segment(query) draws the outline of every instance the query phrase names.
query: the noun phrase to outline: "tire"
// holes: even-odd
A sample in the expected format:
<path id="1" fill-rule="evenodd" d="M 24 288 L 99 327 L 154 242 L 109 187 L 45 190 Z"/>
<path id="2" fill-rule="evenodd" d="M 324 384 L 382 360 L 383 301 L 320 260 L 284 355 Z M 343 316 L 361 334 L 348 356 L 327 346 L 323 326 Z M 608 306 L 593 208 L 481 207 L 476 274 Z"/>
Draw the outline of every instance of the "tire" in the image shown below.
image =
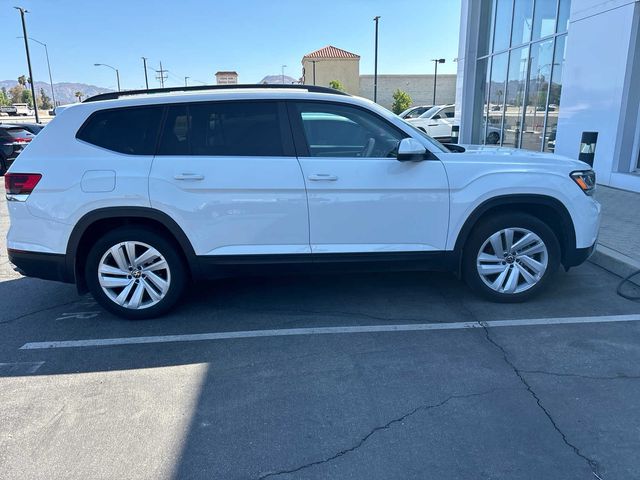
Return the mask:
<path id="1" fill-rule="evenodd" d="M 487 137 L 487 139 L 486 143 L 492 145 L 496 145 L 499 143 L 500 139 L 500 135 L 496 132 L 491 132 Z"/>
<path id="2" fill-rule="evenodd" d="M 560 264 L 561 253 L 558 239 L 548 225 L 536 217 L 523 213 L 506 213 L 483 219 L 473 230 L 464 247 L 462 266 L 463 278 L 472 289 L 487 299 L 495 302 L 512 303 L 526 301 L 544 289 Z M 505 251 L 511 237 L 512 249 Z"/>
<path id="3" fill-rule="evenodd" d="M 179 247 L 163 235 L 152 230 L 134 226 L 117 228 L 98 239 L 90 249 L 85 262 L 85 280 L 90 291 L 98 303 L 117 316 L 133 320 L 155 318 L 167 312 L 177 304 L 185 289 L 188 278 L 185 262 L 180 254 Z M 131 262 L 129 257 L 136 257 L 140 263 Z"/>

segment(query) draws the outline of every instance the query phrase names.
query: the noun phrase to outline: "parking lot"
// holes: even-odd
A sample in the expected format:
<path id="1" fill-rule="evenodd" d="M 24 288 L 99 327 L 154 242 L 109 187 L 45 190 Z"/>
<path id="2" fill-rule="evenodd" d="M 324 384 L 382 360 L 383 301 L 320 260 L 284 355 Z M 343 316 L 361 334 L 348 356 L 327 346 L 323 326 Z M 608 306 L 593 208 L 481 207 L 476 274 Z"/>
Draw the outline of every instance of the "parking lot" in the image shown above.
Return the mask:
<path id="1" fill-rule="evenodd" d="M 183 305 L 164 319 L 139 322 L 122 321 L 101 310 L 88 296 L 78 297 L 73 286 L 19 277 L 8 265 L 4 242 L 8 221 L 3 194 L 0 222 L 0 479 L 90 478 L 261 479 L 409 479 L 440 478 L 473 479 L 640 479 L 640 305 L 615 295 L 618 278 L 589 263 L 558 276 L 551 288 L 537 300 L 521 305 L 490 304 L 476 298 L 454 276 L 428 273 L 400 273 L 237 279 L 194 285 Z"/>

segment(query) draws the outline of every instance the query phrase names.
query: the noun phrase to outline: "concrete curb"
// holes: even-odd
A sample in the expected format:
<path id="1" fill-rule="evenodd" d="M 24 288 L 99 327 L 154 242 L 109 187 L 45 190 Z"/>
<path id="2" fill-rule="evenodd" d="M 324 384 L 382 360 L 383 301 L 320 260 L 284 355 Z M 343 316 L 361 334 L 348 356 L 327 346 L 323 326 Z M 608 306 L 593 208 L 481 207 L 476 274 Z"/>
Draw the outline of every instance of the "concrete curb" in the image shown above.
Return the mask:
<path id="1" fill-rule="evenodd" d="M 618 276 L 624 278 L 633 273 L 640 270 L 640 261 L 623 254 L 602 244 L 598 244 L 595 251 L 589 261 Z M 640 287 L 640 273 L 629 281 Z"/>

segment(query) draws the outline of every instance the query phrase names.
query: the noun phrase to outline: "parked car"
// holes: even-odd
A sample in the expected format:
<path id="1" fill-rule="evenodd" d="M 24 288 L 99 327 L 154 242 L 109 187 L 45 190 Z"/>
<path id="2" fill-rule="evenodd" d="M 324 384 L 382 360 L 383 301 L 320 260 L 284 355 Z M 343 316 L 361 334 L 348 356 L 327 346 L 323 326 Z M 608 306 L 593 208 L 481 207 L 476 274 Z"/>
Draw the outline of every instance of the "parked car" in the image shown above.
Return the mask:
<path id="1" fill-rule="evenodd" d="M 432 137 L 438 139 L 450 139 L 455 115 L 455 105 L 445 105 L 443 106 L 435 106 L 423 113 L 418 118 L 411 118 L 406 120 Z"/>
<path id="2" fill-rule="evenodd" d="M 34 123 L 14 123 L 16 124 L 11 124 L 26 130 L 34 135 L 36 135 L 43 129 L 45 125 L 44 124 Z"/>
<path id="3" fill-rule="evenodd" d="M 21 127 L 8 124 L 0 124 L 0 175 L 4 175 L 5 173 L 13 163 L 16 157 L 21 153 L 24 148 L 32 139 L 35 136 Z"/>
<path id="4" fill-rule="evenodd" d="M 431 105 L 426 105 L 422 106 L 414 106 L 407 109 L 398 115 L 401 118 L 405 119 L 414 118 L 418 117 L 434 106 Z"/>
<path id="5" fill-rule="evenodd" d="M 34 110 L 26 103 L 14 103 L 13 106 L 15 107 L 17 116 L 29 116 L 34 114 Z"/>
<path id="6" fill-rule="evenodd" d="M 15 106 L 11 105 L 12 106 L 0 106 L 0 115 L 5 116 L 17 116 L 17 109 Z"/>
<path id="7" fill-rule="evenodd" d="M 186 93 L 173 91 L 149 94 L 142 91 L 102 94 L 73 106 L 39 134 L 4 176 L 11 223 L 7 241 L 9 259 L 24 275 L 75 283 L 80 293 L 89 290 L 103 307 L 118 315 L 134 319 L 154 317 L 174 307 L 192 280 L 260 272 L 277 273 L 313 269 L 447 270 L 461 275 L 474 290 L 496 302 L 524 301 L 544 288 L 560 265 L 568 268 L 582 263 L 594 250 L 601 208 L 592 196 L 596 176 L 586 163 L 556 155 L 486 147 L 445 146 L 376 103 L 322 87 L 301 86 L 208 87 Z"/>

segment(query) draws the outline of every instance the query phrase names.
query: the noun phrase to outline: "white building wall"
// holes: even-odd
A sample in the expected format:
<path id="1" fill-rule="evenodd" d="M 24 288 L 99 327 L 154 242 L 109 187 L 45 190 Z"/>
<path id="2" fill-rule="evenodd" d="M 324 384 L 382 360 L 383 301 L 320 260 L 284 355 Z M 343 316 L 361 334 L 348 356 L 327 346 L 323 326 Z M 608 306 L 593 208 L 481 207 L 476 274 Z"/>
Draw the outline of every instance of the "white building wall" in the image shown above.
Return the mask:
<path id="1" fill-rule="evenodd" d="M 433 101 L 433 87 L 434 75 L 388 74 L 378 74 L 377 103 L 391 110 L 393 102 L 393 93 L 398 89 L 405 91 L 411 96 L 413 105 L 431 105 Z M 456 96 L 456 74 L 438 74 L 436 89 L 436 104 L 449 104 L 454 103 Z M 360 83 L 359 96 L 373 100 L 373 75 L 360 75 Z"/>
<path id="2" fill-rule="evenodd" d="M 640 177 L 622 176 L 620 171 L 628 173 L 636 164 L 638 156 L 637 149 L 634 150 L 640 90 L 637 61 L 634 70 L 634 61 L 637 48 L 637 28 L 640 2 L 633 0 L 574 0 L 572 4 L 568 35 L 556 144 L 556 153 L 574 158 L 578 156 L 582 131 L 597 131 L 598 137 L 594 165 L 599 183 L 633 189 L 640 191 Z"/>

